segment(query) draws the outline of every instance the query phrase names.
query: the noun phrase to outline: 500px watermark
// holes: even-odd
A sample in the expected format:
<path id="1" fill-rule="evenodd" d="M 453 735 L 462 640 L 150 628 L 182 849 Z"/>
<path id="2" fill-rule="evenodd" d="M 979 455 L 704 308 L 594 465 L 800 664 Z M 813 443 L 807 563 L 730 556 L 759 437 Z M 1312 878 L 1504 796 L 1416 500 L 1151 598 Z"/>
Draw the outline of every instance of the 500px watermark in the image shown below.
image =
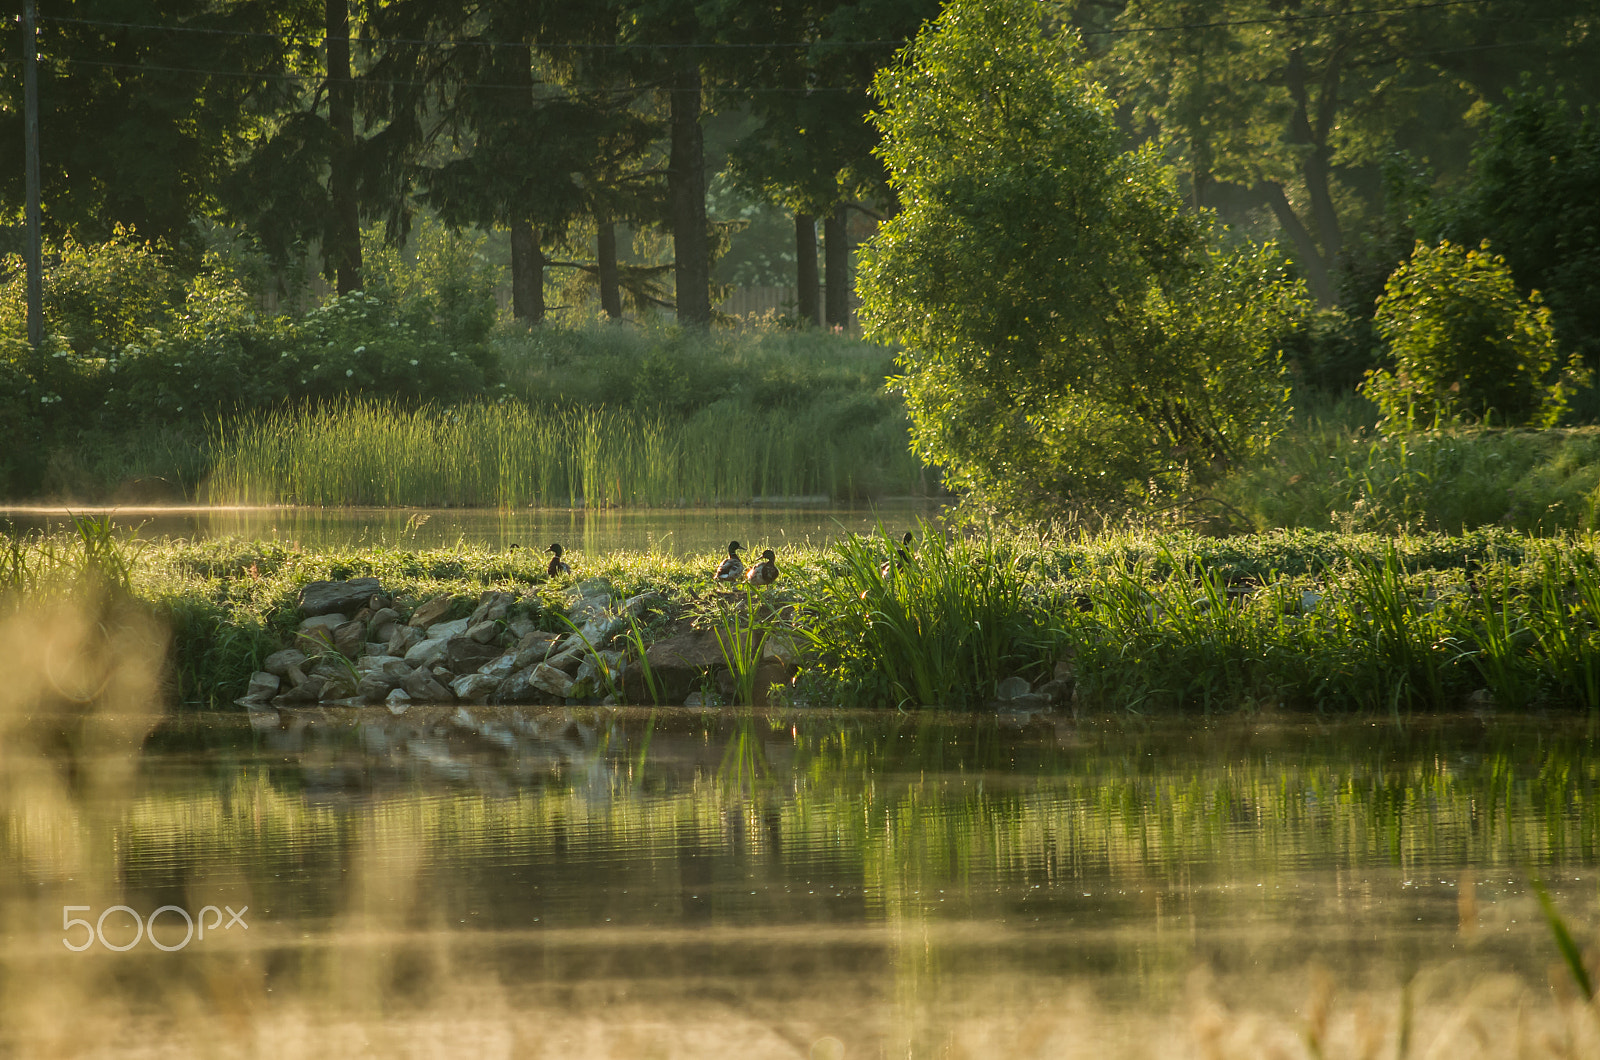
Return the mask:
<path id="1" fill-rule="evenodd" d="M 207 931 L 228 930 L 237 925 L 247 931 L 249 926 L 243 918 L 249 906 L 241 907 L 237 912 L 230 907 L 204 906 L 196 917 L 192 917 L 188 911 L 179 906 L 167 905 L 157 908 L 146 919 L 129 906 L 119 904 L 107 908 L 93 921 L 72 916 L 79 912 L 93 913 L 91 906 L 63 906 L 63 945 L 73 952 L 83 952 L 98 942 L 107 949 L 119 952 L 130 950 L 145 938 L 158 949 L 168 952 L 182 950 L 194 939 L 204 940 Z M 107 938 L 105 932 L 106 920 L 113 914 L 124 914 L 132 918 L 134 931 L 131 941 L 116 943 Z M 182 940 L 175 943 L 164 942 L 155 936 L 157 919 L 167 913 L 170 921 L 180 919 L 186 928 Z M 81 943 L 74 943 L 71 932 L 80 925 L 86 931 Z M 230 919 L 223 924 L 224 909 Z M 207 924 L 207 914 L 213 914 L 214 918 Z"/>

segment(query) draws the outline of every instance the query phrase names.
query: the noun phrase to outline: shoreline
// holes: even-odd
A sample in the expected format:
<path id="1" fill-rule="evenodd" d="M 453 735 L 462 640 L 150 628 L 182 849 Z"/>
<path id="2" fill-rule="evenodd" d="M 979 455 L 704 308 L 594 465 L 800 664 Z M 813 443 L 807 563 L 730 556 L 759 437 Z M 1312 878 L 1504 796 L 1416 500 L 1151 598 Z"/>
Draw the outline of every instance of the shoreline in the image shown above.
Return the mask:
<path id="1" fill-rule="evenodd" d="M 307 666 L 346 670 L 346 706 L 365 672 L 408 654 L 441 622 L 446 632 L 428 671 L 440 688 L 499 661 L 498 678 L 554 662 L 568 680 L 591 679 L 576 695 L 546 671 L 547 694 L 572 705 L 679 703 L 696 693 L 703 704 L 929 708 L 1087 713 L 1564 711 L 1600 709 L 1600 564 L 1592 537 L 1536 538 L 1501 530 L 1394 538 L 1301 531 L 1219 539 L 1127 534 L 1075 538 L 944 536 L 926 528 L 903 564 L 884 568 L 893 547 L 879 537 L 851 537 L 829 547 L 778 545 L 781 579 L 769 589 L 721 591 L 709 577 L 719 556 L 629 552 L 582 556 L 577 577 L 549 580 L 533 550 L 356 548 L 309 549 L 246 539 L 172 540 L 111 546 L 125 573 L 120 592 L 156 619 L 172 638 L 164 669 L 172 709 L 197 709 L 245 698 L 273 654 L 307 647 Z M 379 602 L 333 645 L 338 627 L 357 620 L 355 606 L 320 624 L 325 645 L 302 644 L 307 585 L 375 578 Z M 0 587 L 81 575 L 92 547 L 60 534 L 41 543 L 17 539 L 10 583 L 0 567 Z M 492 702 L 499 690 L 478 679 L 446 700 Z M 644 663 L 674 686 L 652 689 Z M 394 628 L 415 629 L 392 647 Z M 413 624 L 424 605 L 438 612 Z"/>

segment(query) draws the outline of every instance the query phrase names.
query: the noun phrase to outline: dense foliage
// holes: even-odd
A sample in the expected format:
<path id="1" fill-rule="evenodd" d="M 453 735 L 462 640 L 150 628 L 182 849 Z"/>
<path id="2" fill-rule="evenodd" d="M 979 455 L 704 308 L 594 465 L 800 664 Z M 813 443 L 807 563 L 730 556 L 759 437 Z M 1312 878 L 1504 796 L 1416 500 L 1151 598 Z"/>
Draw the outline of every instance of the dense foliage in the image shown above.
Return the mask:
<path id="1" fill-rule="evenodd" d="M 1433 248 L 1419 242 L 1409 259 L 1390 275 L 1375 315 L 1376 330 L 1388 341 L 1394 368 L 1369 371 L 1361 389 L 1393 423 L 1406 426 L 1466 420 L 1549 427 L 1561 417 L 1571 379 L 1556 377 L 1558 356 L 1549 314 L 1536 296 L 1520 298 L 1505 260 L 1484 245 L 1472 250 L 1445 242 Z M 1575 354 L 1570 369 L 1574 373 L 1580 368 Z"/>
<path id="2" fill-rule="evenodd" d="M 1109 100 L 1084 76 L 1082 54 L 1069 35 L 1041 31 L 1042 10 L 1029 3 L 973 4 L 957 2 L 878 80 L 885 160 L 904 207 L 866 247 L 860 284 L 869 330 L 905 345 L 903 379 L 918 452 L 981 503 L 1010 512 L 1041 513 L 1092 504 L 1114 504 L 1211 478 L 1222 466 L 1260 451 L 1287 421 L 1286 391 L 1274 341 L 1300 309 L 1300 291 L 1271 247 L 1214 248 L 1206 216 L 1186 211 L 1152 149 L 1121 152 Z"/>

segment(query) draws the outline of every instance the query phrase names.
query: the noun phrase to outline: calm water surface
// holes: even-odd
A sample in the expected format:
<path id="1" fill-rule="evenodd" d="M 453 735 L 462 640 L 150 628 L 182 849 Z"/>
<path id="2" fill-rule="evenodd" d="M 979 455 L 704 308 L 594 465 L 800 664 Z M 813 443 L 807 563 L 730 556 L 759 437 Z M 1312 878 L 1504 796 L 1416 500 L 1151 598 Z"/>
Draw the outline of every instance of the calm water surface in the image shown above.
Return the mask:
<path id="1" fill-rule="evenodd" d="M 1303 1056 L 1312 1031 L 1335 1056 L 1396 1055 L 1404 1022 L 1408 1056 L 1497 1056 L 1520 1040 L 1570 1033 L 1575 1011 L 1549 985 L 1556 952 L 1527 881 L 1538 872 L 1583 941 L 1599 927 L 1595 729 L 1569 720 L 1359 722 L 1034 719 L 814 711 L 738 715 L 678 709 L 420 709 L 396 717 L 382 711 L 301 713 L 260 732 L 234 716 L 201 716 L 96 742 L 37 736 L 0 746 L 0 1055 L 719 1057 Z M 85 953 L 66 948 L 93 936 L 65 918 L 96 918 L 116 904 L 143 915 L 168 905 L 208 920 L 248 907 L 242 923 L 188 941 L 176 910 L 137 943 L 129 912 L 112 911 Z"/>
<path id="2" fill-rule="evenodd" d="M 849 532 L 872 533 L 881 519 L 894 534 L 920 516 L 934 517 L 937 507 L 911 503 L 870 509 L 815 509 L 787 507 L 720 509 L 626 509 L 614 510 L 528 509 L 512 510 L 482 509 L 173 508 L 0 508 L 0 528 L 26 531 L 68 528 L 74 514 L 109 515 L 117 525 L 133 528 L 144 538 L 174 537 L 205 538 L 229 536 L 278 541 L 310 549 L 374 545 L 418 549 L 470 545 L 504 549 L 513 544 L 541 548 L 557 539 L 572 549 L 593 554 L 618 550 L 657 551 L 683 555 L 723 550 L 732 538 L 761 548 L 797 544 L 824 544 Z"/>

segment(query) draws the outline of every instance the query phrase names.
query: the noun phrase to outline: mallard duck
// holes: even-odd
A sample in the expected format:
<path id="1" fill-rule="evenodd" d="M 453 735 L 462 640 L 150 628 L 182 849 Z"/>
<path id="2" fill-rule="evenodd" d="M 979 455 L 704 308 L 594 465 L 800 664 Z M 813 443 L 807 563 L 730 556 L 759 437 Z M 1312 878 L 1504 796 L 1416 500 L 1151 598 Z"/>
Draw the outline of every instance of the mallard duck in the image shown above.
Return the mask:
<path id="1" fill-rule="evenodd" d="M 547 575 L 552 578 L 560 575 L 571 575 L 571 567 L 561 559 L 564 550 L 559 542 L 550 545 L 545 551 L 554 555 L 547 567 Z"/>
<path id="2" fill-rule="evenodd" d="M 737 556 L 737 552 L 743 550 L 743 546 L 736 541 L 731 541 L 727 547 L 728 557 L 722 561 L 715 574 L 715 580 L 719 582 L 731 583 L 739 580 L 744 571 L 742 563 Z"/>
<path id="3" fill-rule="evenodd" d="M 779 572 L 776 564 L 774 550 L 767 549 L 762 554 L 761 562 L 753 565 L 744 572 L 744 580 L 750 585 L 769 585 L 775 583 L 779 576 Z"/>
<path id="4" fill-rule="evenodd" d="M 887 578 L 892 570 L 897 567 L 903 568 L 910 563 L 910 556 L 908 552 L 914 541 L 913 534 L 908 530 L 903 536 L 901 545 L 896 548 L 894 554 L 881 565 L 880 570 L 881 577 Z"/>

